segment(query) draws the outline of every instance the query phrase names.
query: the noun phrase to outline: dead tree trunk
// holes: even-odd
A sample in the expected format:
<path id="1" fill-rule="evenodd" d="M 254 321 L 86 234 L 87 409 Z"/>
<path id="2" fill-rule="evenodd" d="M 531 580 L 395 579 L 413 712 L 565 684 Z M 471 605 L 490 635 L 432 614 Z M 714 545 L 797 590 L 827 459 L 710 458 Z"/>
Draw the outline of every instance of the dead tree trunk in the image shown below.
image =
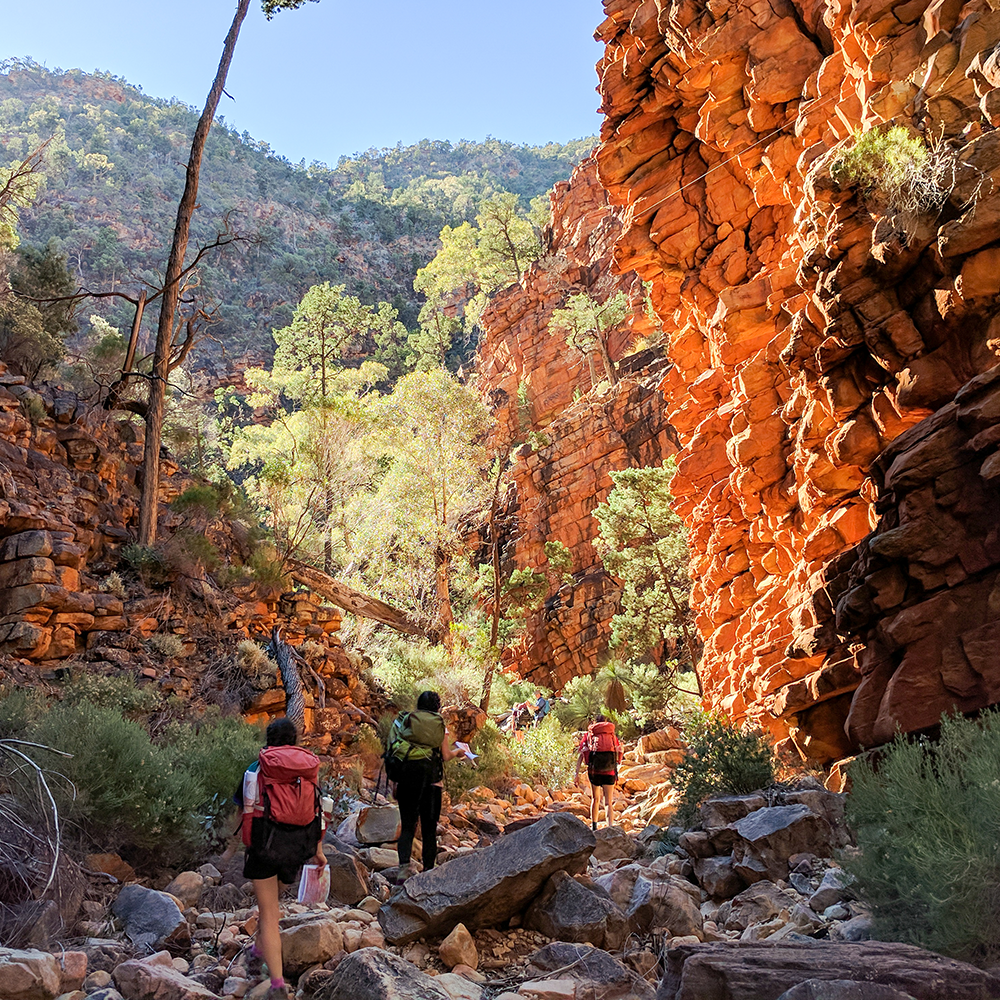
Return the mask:
<path id="1" fill-rule="evenodd" d="M 248 12 L 250 0 L 239 0 L 238 7 L 225 42 L 216 76 L 194 134 L 186 174 L 185 187 L 179 205 L 171 249 L 168 257 L 155 346 L 147 412 L 143 462 L 143 481 L 139 522 L 139 545 L 151 546 L 156 539 L 159 485 L 159 467 L 166 394 L 181 276 L 189 238 L 191 220 L 196 206 L 200 168 L 206 140 L 223 91 L 241 26 Z"/>
<path id="2" fill-rule="evenodd" d="M 267 649 L 268 656 L 278 665 L 286 697 L 286 715 L 294 724 L 300 735 L 305 731 L 305 691 L 292 648 L 280 638 L 280 629 L 275 625 Z"/>

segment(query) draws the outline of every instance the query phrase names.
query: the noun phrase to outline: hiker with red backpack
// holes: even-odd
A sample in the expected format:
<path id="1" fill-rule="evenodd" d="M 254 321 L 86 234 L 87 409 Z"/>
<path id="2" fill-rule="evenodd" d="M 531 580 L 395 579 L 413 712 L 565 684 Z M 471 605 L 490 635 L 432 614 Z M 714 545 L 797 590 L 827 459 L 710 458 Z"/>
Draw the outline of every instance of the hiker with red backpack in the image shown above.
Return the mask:
<path id="1" fill-rule="evenodd" d="M 592 796 L 591 809 L 592 829 L 596 831 L 602 790 L 605 806 L 606 824 L 609 828 L 613 826 L 613 795 L 618 776 L 618 767 L 623 755 L 622 745 L 616 736 L 615 724 L 599 713 L 582 739 L 579 750 L 575 780 L 579 784 L 581 765 L 586 762 Z"/>
<path id="2" fill-rule="evenodd" d="M 265 1000 L 289 1000 L 283 976 L 280 934 L 279 883 L 292 884 L 301 865 L 309 862 L 322 866 L 327 865 L 321 842 L 325 827 L 318 781 L 318 758 L 307 749 L 297 746 L 298 733 L 293 721 L 280 717 L 269 724 L 266 731 L 266 743 L 257 760 L 245 772 L 242 787 L 242 836 L 246 851 L 243 876 L 252 881 L 258 905 L 258 925 L 255 943 L 251 949 L 248 973 L 252 976 L 259 974 L 262 963 L 266 965 L 271 980 Z"/>

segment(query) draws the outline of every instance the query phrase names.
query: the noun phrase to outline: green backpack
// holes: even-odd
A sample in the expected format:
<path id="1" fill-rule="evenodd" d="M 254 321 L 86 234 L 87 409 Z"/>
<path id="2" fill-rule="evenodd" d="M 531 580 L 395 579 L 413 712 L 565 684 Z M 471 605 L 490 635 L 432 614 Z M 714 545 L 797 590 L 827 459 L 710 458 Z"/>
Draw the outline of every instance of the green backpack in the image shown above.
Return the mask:
<path id="1" fill-rule="evenodd" d="M 403 773 L 403 765 L 410 761 L 425 764 L 431 770 L 431 781 L 439 781 L 443 774 L 443 763 L 440 748 L 445 736 L 445 726 L 443 718 L 437 713 L 419 710 L 398 715 L 390 729 L 383 758 L 386 775 L 390 781 L 399 781 Z"/>

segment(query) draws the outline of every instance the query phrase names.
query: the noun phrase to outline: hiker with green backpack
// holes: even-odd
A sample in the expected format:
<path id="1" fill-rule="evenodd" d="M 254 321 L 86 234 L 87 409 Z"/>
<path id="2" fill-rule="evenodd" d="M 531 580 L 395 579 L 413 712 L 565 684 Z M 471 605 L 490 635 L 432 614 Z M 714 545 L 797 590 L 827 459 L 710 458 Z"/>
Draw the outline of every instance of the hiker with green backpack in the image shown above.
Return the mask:
<path id="1" fill-rule="evenodd" d="M 399 806 L 401 830 L 397 845 L 400 876 L 409 867 L 417 823 L 419 819 L 423 846 L 422 857 L 424 871 L 435 866 L 437 854 L 437 826 L 442 804 L 443 762 L 460 755 L 463 751 L 453 748 L 440 712 L 441 698 L 435 691 L 425 691 L 419 696 L 416 711 L 401 714 L 395 719 L 390 730 L 383 760 L 387 778 L 396 785 L 395 796 Z"/>

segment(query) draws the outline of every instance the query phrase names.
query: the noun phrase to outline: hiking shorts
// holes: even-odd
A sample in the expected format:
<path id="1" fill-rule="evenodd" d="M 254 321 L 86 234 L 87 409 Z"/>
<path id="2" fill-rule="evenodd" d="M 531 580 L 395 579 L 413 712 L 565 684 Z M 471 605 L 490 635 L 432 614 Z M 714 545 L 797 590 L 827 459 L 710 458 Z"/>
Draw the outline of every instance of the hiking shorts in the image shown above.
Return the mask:
<path id="1" fill-rule="evenodd" d="M 296 883 L 300 866 L 289 867 L 285 865 L 277 865 L 266 859 L 261 857 L 251 848 L 247 848 L 245 858 L 243 873 L 244 878 L 251 880 L 262 880 L 277 876 L 279 882 L 286 884 Z"/>
<path id="2" fill-rule="evenodd" d="M 589 756 L 588 765 L 588 779 L 592 785 L 614 785 L 617 781 L 617 754 L 612 751 L 592 751 Z"/>

